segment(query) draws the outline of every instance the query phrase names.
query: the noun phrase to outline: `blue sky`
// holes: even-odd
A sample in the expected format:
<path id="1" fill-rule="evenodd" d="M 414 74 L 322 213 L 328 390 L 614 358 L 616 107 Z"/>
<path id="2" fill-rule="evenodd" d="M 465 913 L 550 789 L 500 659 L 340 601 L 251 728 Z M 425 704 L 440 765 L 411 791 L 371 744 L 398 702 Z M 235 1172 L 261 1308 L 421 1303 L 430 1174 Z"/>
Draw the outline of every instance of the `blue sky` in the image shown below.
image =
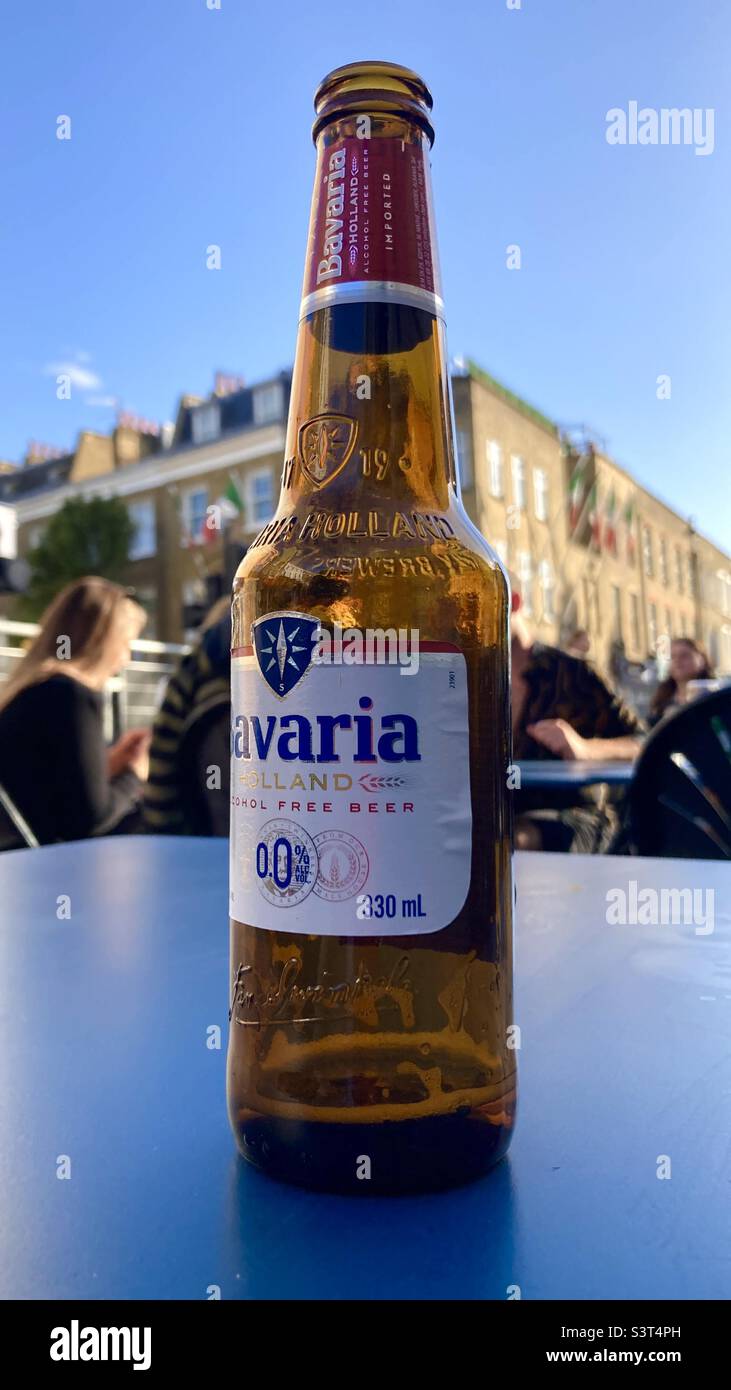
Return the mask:
<path id="1" fill-rule="evenodd" d="M 433 88 L 437 137 L 432 163 L 451 353 L 469 355 L 560 423 L 586 422 L 605 441 L 611 454 L 727 548 L 731 548 L 729 445 L 731 439 L 729 241 L 728 74 L 731 56 L 731 6 L 708 0 L 525 0 L 517 11 L 505 0 L 371 0 L 367 8 L 222 0 L 219 12 L 200 0 L 28 0 L 6 8 L 0 67 L 2 174 L 0 182 L 0 458 L 19 459 L 30 438 L 68 447 L 81 427 L 108 429 L 114 418 L 109 398 L 150 419 L 170 419 L 181 391 L 208 392 L 216 367 L 256 381 L 290 363 L 293 352 L 314 160 L 309 134 L 314 86 L 330 67 L 361 57 L 385 57 L 417 68 Z M 606 112 L 634 100 L 648 107 L 714 108 L 715 150 L 703 157 L 688 146 L 609 146 L 605 140 Z M 53 368 L 71 362 L 78 368 L 70 401 L 57 401 Z M 210 242 L 222 246 L 222 271 L 206 270 L 205 249 Z M 522 270 L 506 270 L 506 245 L 521 245 Z M 56 118 L 71 116 L 72 140 L 56 140 Z M 656 399 L 659 374 L 671 375 L 671 399 Z"/>

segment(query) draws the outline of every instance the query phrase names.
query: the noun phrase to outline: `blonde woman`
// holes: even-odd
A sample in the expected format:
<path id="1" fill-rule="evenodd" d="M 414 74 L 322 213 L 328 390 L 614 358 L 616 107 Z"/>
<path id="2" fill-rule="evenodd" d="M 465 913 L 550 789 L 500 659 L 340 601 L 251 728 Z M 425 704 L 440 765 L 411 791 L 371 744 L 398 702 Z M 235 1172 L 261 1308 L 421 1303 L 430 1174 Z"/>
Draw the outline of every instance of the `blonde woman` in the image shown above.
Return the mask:
<path id="1" fill-rule="evenodd" d="M 106 681 L 130 660 L 130 642 L 139 635 L 145 621 L 144 610 L 119 586 L 99 577 L 86 577 L 67 586 L 48 607 L 34 641 L 14 673 L 0 689 L 0 782 L 41 844 L 133 829 L 146 777 L 148 730 L 131 730 L 109 749 L 103 737 L 102 694 Z"/>

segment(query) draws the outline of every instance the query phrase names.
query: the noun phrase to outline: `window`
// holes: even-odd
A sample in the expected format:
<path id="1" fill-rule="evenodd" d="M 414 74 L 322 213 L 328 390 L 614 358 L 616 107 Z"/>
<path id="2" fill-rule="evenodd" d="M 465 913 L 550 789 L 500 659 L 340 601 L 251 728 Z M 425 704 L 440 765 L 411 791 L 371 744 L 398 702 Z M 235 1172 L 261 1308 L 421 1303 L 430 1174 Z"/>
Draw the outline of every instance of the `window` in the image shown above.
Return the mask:
<path id="1" fill-rule="evenodd" d="M 654 569 L 652 539 L 650 529 L 646 526 L 642 526 L 642 544 L 643 566 L 645 574 L 649 577 L 653 577 Z"/>
<path id="2" fill-rule="evenodd" d="M 525 467 L 523 459 L 519 456 L 513 455 L 511 460 L 513 499 L 514 504 L 520 510 L 525 510 L 526 505 L 525 494 Z"/>
<path id="3" fill-rule="evenodd" d="M 640 624 L 640 607 L 638 595 L 634 593 L 630 593 L 630 617 L 631 639 L 632 647 L 634 651 L 639 651 L 641 647 Z"/>
<path id="4" fill-rule="evenodd" d="M 611 588 L 612 598 L 612 625 L 613 629 L 612 634 L 613 638 L 621 639 L 623 635 L 621 592 L 619 585 L 612 584 Z"/>
<path id="5" fill-rule="evenodd" d="M 670 640 L 672 640 L 674 627 L 671 610 L 668 608 L 665 609 L 665 633 Z"/>
<path id="6" fill-rule="evenodd" d="M 682 595 L 684 592 L 684 575 L 683 556 L 680 547 L 676 547 L 674 552 L 675 566 L 675 583 L 678 593 Z"/>
<path id="7" fill-rule="evenodd" d="M 457 431 L 457 440 L 458 469 L 461 488 L 465 489 L 470 488 L 473 484 L 472 451 L 471 437 L 469 431 Z"/>
<path id="8" fill-rule="evenodd" d="M 655 602 L 649 604 L 648 609 L 648 632 L 650 651 L 654 653 L 657 647 L 658 634 L 657 623 L 657 608 Z"/>
<path id="9" fill-rule="evenodd" d="M 688 635 L 687 628 L 687 624 L 685 612 L 681 612 L 680 617 L 680 624 L 679 626 L 680 636 L 684 637 Z"/>
<path id="10" fill-rule="evenodd" d="M 596 580 L 592 580 L 593 605 L 594 609 L 595 630 L 598 635 L 602 635 L 602 609 L 599 590 Z"/>
<path id="11" fill-rule="evenodd" d="M 668 586 L 669 580 L 668 568 L 667 547 L 665 538 L 661 537 L 659 543 L 659 572 L 661 581 L 664 586 Z"/>
<path id="12" fill-rule="evenodd" d="M 260 524 L 269 520 L 274 510 L 274 502 L 272 480 L 272 474 L 269 469 L 252 474 L 249 480 L 249 513 L 252 524 Z"/>
<path id="13" fill-rule="evenodd" d="M 532 594 L 532 563 L 530 553 L 522 550 L 518 554 L 517 561 L 518 590 L 522 601 L 522 609 L 526 616 L 531 616 L 533 611 Z"/>
<path id="14" fill-rule="evenodd" d="M 214 402 L 197 407 L 192 414 L 191 421 L 192 439 L 195 444 L 202 444 L 217 438 L 220 433 L 220 413 L 218 404 Z"/>
<path id="15" fill-rule="evenodd" d="M 208 494 L 207 488 L 192 488 L 182 495 L 182 528 L 181 543 L 185 545 L 203 540 L 203 530 L 207 517 Z"/>
<path id="16" fill-rule="evenodd" d="M 503 459 L 502 448 L 497 441 L 491 440 L 487 442 L 486 449 L 489 468 L 489 485 L 491 495 L 496 498 L 502 498 L 504 494 Z"/>
<path id="17" fill-rule="evenodd" d="M 628 565 L 635 566 L 637 562 L 635 514 L 632 502 L 628 502 L 624 510 L 623 517 L 625 529 L 625 552 Z"/>
<path id="18" fill-rule="evenodd" d="M 725 617 L 731 615 L 731 576 L 724 570 L 717 571 L 718 589 L 718 605 Z"/>
<path id="19" fill-rule="evenodd" d="M 253 392 L 253 419 L 255 425 L 263 425 L 281 420 L 283 416 L 283 394 L 281 381 L 269 385 L 257 388 Z"/>
<path id="20" fill-rule="evenodd" d="M 584 605 L 584 610 L 586 617 L 585 625 L 592 637 L 596 636 L 601 634 L 601 615 L 598 598 L 598 591 L 596 581 L 588 578 L 585 574 L 582 581 Z"/>
<path id="21" fill-rule="evenodd" d="M 539 566 L 540 585 L 542 595 L 543 619 L 550 622 L 555 618 L 554 601 L 554 578 L 549 560 L 542 560 Z"/>
<path id="22" fill-rule="evenodd" d="M 135 560 L 147 558 L 156 553 L 156 525 L 155 504 L 152 498 L 130 503 L 128 507 L 128 513 L 134 527 L 134 531 L 129 550 L 129 560 Z"/>
<path id="23" fill-rule="evenodd" d="M 534 497 L 534 507 L 536 519 L 544 522 L 548 520 L 548 477 L 545 469 L 534 468 L 533 473 Z"/>
<path id="24" fill-rule="evenodd" d="M 591 590 L 589 578 L 585 574 L 582 578 L 583 605 L 584 619 L 584 624 L 590 632 L 592 629 Z"/>
<path id="25" fill-rule="evenodd" d="M 710 628 L 708 636 L 708 651 L 710 662 L 712 667 L 718 666 L 719 662 L 719 634 L 717 628 Z"/>

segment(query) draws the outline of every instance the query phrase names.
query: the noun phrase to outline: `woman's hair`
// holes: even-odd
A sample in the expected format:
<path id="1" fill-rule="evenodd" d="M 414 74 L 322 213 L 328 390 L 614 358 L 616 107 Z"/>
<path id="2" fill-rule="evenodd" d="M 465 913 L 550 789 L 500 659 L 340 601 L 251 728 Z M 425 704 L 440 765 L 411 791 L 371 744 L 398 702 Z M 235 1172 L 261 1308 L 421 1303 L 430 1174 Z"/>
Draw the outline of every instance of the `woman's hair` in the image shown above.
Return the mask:
<path id="1" fill-rule="evenodd" d="M 677 682 L 672 676 L 668 676 L 665 680 L 658 685 L 650 704 L 650 714 L 656 718 L 660 717 L 672 702 L 677 692 Z M 689 648 L 701 658 L 702 662 L 701 668 L 696 674 L 695 679 L 712 679 L 715 673 L 705 649 L 695 639 L 685 636 L 672 638 L 672 644 L 682 643 Z"/>
<path id="2" fill-rule="evenodd" d="M 0 710 L 25 689 L 58 673 L 82 676 L 98 666 L 126 606 L 138 615 L 140 630 L 144 621 L 144 611 L 121 586 L 100 577 L 86 577 L 69 584 L 57 595 L 43 614 L 38 632 L 17 668 L 0 688 Z"/>

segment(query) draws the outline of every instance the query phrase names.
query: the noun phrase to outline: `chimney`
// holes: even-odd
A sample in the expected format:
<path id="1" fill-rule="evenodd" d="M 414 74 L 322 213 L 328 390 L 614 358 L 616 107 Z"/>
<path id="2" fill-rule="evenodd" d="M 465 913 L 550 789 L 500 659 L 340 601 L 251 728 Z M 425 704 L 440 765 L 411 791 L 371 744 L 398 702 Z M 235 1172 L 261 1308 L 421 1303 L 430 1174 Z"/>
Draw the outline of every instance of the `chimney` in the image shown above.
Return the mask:
<path id="1" fill-rule="evenodd" d="M 113 432 L 113 444 L 115 467 L 122 467 L 138 462 L 150 454 L 158 451 L 160 447 L 160 427 L 158 423 L 144 419 L 128 411 L 119 412 L 116 426 Z"/>

